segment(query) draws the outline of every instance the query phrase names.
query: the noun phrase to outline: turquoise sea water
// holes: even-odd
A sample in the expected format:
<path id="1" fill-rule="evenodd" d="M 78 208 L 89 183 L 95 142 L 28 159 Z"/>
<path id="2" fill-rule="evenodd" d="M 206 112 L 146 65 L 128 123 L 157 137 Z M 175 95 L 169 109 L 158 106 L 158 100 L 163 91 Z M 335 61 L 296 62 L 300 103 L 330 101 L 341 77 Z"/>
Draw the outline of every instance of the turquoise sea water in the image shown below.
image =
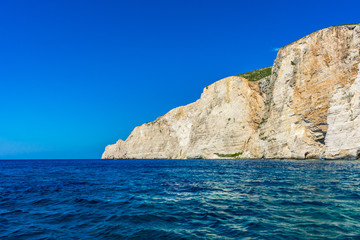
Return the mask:
<path id="1" fill-rule="evenodd" d="M 267 160 L 11 160 L 2 160 L 0 166 L 0 239 L 360 239 L 360 161 L 289 161 Z"/>

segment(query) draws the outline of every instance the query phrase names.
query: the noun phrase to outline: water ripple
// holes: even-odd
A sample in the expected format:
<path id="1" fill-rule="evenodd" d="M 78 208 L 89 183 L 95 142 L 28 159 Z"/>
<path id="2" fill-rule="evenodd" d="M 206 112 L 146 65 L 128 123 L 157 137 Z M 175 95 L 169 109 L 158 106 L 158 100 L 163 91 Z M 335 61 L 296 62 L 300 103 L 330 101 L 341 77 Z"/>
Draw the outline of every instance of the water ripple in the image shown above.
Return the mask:
<path id="1" fill-rule="evenodd" d="M 0 161 L 0 238 L 7 239 L 290 239 L 360 239 L 360 161 L 286 161 L 264 160 L 124 160 L 120 161 L 106 160 L 30 160 L 28 161 Z"/>

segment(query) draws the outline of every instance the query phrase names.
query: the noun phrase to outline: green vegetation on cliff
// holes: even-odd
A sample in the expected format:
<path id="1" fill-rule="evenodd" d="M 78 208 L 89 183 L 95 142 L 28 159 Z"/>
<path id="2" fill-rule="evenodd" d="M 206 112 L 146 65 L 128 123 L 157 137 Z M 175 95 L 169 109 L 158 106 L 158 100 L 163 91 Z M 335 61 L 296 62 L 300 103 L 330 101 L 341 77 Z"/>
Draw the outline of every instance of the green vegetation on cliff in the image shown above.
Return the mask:
<path id="1" fill-rule="evenodd" d="M 217 156 L 222 157 L 229 158 L 227 157 L 233 158 L 237 157 L 243 154 L 243 152 L 236 152 L 238 153 L 230 154 L 223 154 L 215 153 Z"/>
<path id="2" fill-rule="evenodd" d="M 263 68 L 248 72 L 236 75 L 237 76 L 243 77 L 249 80 L 250 81 L 257 81 L 263 78 L 271 75 L 271 73 L 272 67 L 265 67 L 267 68 Z"/>

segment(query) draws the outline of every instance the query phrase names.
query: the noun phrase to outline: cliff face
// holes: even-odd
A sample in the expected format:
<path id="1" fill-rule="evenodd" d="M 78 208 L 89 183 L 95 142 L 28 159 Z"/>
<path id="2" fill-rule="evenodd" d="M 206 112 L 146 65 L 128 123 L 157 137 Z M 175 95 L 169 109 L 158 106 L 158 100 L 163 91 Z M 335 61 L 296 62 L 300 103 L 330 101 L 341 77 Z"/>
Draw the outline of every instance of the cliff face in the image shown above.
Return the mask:
<path id="1" fill-rule="evenodd" d="M 135 128 L 126 141 L 119 140 L 116 144 L 107 146 L 102 158 L 261 158 L 358 158 L 360 153 L 360 117 L 360 25 L 349 25 L 328 28 L 318 31 L 280 49 L 272 69 L 271 75 L 255 82 L 251 82 L 242 77 L 231 77 L 223 79 L 205 88 L 201 98 L 194 103 L 174 109 L 153 122 Z"/>
<path id="2" fill-rule="evenodd" d="M 103 154 L 103 158 L 211 158 L 228 157 L 231 155 L 240 155 L 240 152 L 250 147 L 252 136 L 256 135 L 257 126 L 261 120 L 261 116 L 264 106 L 264 100 L 260 93 L 258 84 L 254 82 L 249 82 L 245 79 L 240 77 L 228 77 L 217 82 L 205 88 L 203 93 L 198 101 L 189 105 L 176 108 L 151 123 L 147 123 L 135 128 L 126 141 L 119 140 L 115 145 L 109 145 Z"/>
<path id="3" fill-rule="evenodd" d="M 343 26 L 324 29 L 309 35 L 279 50 L 278 55 L 274 63 L 271 81 L 273 88 L 268 110 L 265 114 L 266 121 L 260 132 L 261 140 L 260 145 L 264 155 L 270 157 L 297 158 L 332 158 L 357 157 L 357 149 L 360 149 L 358 124 L 359 118 L 359 89 L 358 85 L 359 77 L 360 26 Z"/>

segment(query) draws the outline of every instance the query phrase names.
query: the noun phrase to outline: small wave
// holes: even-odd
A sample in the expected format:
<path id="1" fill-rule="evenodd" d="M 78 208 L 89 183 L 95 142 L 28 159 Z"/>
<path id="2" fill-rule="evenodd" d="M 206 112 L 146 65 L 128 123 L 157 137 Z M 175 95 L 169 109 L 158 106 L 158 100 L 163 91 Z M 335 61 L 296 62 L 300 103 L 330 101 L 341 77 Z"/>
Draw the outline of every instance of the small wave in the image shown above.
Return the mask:
<path id="1" fill-rule="evenodd" d="M 11 210 L 13 211 L 4 212 L 0 214 L 0 216 L 14 215 L 18 215 L 20 216 L 24 214 L 27 214 L 28 212 L 29 211 L 17 210 Z"/>
<path id="2" fill-rule="evenodd" d="M 54 204 L 53 200 L 42 198 L 44 199 L 37 199 L 32 202 L 31 203 L 31 204 L 36 205 L 43 205 Z"/>
<path id="3" fill-rule="evenodd" d="M 95 199 L 89 199 L 91 200 L 82 198 L 77 198 L 73 201 L 76 203 L 87 204 L 97 204 L 103 202 L 103 201 Z"/>
<path id="4" fill-rule="evenodd" d="M 147 229 L 143 230 L 140 230 L 136 232 L 129 236 L 129 239 L 170 239 L 168 240 L 177 239 L 181 240 L 187 238 L 184 238 L 180 235 L 174 232 L 162 230 L 152 229 Z"/>
<path id="5" fill-rule="evenodd" d="M 90 182 L 82 181 L 68 181 L 63 184 L 65 185 L 91 185 L 91 184 Z"/>
<path id="6" fill-rule="evenodd" d="M 130 222 L 134 224 L 139 224 L 152 222 L 153 223 L 158 223 L 162 222 L 163 223 L 178 222 L 179 220 L 179 218 L 175 216 L 169 214 L 172 214 L 170 213 L 163 213 L 157 212 L 156 214 L 152 213 L 143 214 L 141 213 L 134 214 L 136 213 L 130 214 L 132 215 L 126 214 L 121 216 L 121 220 L 124 221 Z M 118 217 L 114 217 L 115 219 Z"/>
<path id="7" fill-rule="evenodd" d="M 76 222 L 80 216 L 76 214 L 72 213 L 64 213 L 56 212 L 58 213 L 48 214 L 48 215 L 43 217 L 43 223 L 58 224 L 63 225 L 72 222 Z"/>

